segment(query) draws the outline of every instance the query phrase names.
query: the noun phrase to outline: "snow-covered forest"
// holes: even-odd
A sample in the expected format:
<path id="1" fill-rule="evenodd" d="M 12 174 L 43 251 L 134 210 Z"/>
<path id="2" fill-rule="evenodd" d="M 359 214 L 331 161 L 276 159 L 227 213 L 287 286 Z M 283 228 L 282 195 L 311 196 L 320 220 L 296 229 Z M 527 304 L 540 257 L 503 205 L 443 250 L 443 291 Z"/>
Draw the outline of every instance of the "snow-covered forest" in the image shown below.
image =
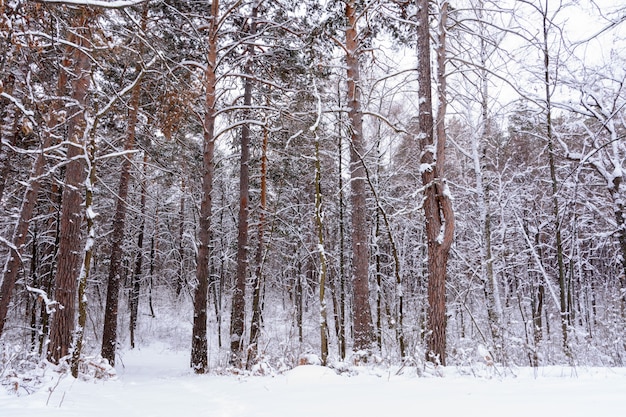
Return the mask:
<path id="1" fill-rule="evenodd" d="M 610 0 L 413 0 L 240 0 L 186 1 L 162 0 L 0 0 L 0 258 L 4 264 L 0 292 L 0 380 L 9 390 L 27 383 L 29 372 L 43 362 L 76 375 L 104 374 L 120 367 L 120 354 L 159 343 L 185 354 L 194 372 L 270 373 L 310 363 L 336 367 L 371 364 L 432 370 L 459 367 L 625 366 L 626 347 L 626 6 Z"/>

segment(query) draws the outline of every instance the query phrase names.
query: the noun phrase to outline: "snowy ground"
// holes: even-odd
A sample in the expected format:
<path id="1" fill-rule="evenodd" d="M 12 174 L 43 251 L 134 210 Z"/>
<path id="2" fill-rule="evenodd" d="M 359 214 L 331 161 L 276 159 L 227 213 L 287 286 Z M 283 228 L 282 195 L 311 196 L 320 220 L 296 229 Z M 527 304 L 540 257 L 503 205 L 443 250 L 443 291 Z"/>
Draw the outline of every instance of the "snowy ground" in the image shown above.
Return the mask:
<path id="1" fill-rule="evenodd" d="M 475 369 L 479 376 L 461 375 L 456 368 L 445 369 L 445 377 L 417 376 L 415 369 L 406 369 L 399 375 L 384 369 L 362 368 L 358 375 L 338 375 L 331 369 L 314 366 L 300 366 L 281 375 L 258 377 L 194 375 L 187 369 L 188 355 L 157 348 L 147 348 L 123 353 L 117 379 L 81 381 L 67 377 L 60 378 L 53 370 L 46 371 L 45 385 L 30 395 L 14 395 L 0 388 L 0 417 L 35 416 L 126 417 L 139 416 L 197 417 L 264 416 L 326 417 L 424 415 L 434 413 L 445 416 L 552 416 L 626 416 L 626 369 L 584 368 L 541 368 L 536 373 L 529 369 L 518 369 L 507 372 L 506 376 L 485 377 L 487 370 Z"/>

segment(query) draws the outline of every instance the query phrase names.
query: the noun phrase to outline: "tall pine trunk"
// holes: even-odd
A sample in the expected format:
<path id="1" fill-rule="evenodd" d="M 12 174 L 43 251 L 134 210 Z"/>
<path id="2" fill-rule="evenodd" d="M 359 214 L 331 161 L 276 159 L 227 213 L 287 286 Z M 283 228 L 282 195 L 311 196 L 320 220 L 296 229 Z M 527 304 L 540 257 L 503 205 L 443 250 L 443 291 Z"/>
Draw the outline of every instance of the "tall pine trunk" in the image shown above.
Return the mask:
<path id="1" fill-rule="evenodd" d="M 428 0 L 419 0 L 417 39 L 419 90 L 419 133 L 424 145 L 420 163 L 429 169 L 422 169 L 422 180 L 425 195 L 424 208 L 428 254 L 428 295 L 427 344 L 426 359 L 442 365 L 446 365 L 446 276 L 449 251 L 453 240 L 454 226 L 454 217 L 450 193 L 443 177 L 445 157 L 445 130 L 444 119 L 446 110 L 445 65 L 445 26 L 448 3 L 444 2 L 441 6 L 440 15 L 440 29 L 437 53 L 437 73 L 439 104 L 436 127 L 433 121 L 432 106 L 430 56 L 430 32 L 429 27 Z"/>
<path id="2" fill-rule="evenodd" d="M 77 284 L 82 267 L 83 253 L 82 243 L 83 239 L 82 229 L 83 211 L 83 188 L 86 176 L 86 167 L 84 155 L 87 120 L 86 109 L 91 76 L 91 58 L 81 49 L 87 47 L 88 32 L 87 27 L 93 16 L 86 8 L 68 12 L 72 14 L 71 19 L 72 32 L 68 38 L 70 43 L 66 50 L 69 61 L 69 67 L 74 77 L 70 82 L 70 93 L 77 106 L 68 117 L 67 122 L 68 147 L 66 154 L 67 161 L 62 199 L 58 261 L 55 288 L 55 299 L 59 305 L 52 319 L 50 343 L 48 349 L 48 359 L 53 363 L 57 363 L 70 352 L 75 321 Z"/>
<path id="3" fill-rule="evenodd" d="M 362 52 L 357 25 L 358 21 L 358 13 L 356 9 L 356 0 L 346 2 L 345 14 L 347 21 L 345 45 L 347 70 L 347 93 L 348 115 L 350 123 L 351 153 L 350 173 L 351 177 L 352 233 L 352 258 L 354 305 L 353 319 L 354 335 L 354 352 L 369 352 L 375 347 L 375 341 L 369 296 L 368 265 L 369 260 L 368 247 L 368 234 L 365 179 L 366 175 L 363 158 L 365 151 L 360 94 L 360 73 L 359 58 Z"/>
<path id="4" fill-rule="evenodd" d="M 208 37 L 208 60 L 205 73 L 205 113 L 204 118 L 202 196 L 199 223 L 199 243 L 197 259 L 196 279 L 197 283 L 194 293 L 194 310 L 191 355 L 191 366 L 196 373 L 205 373 L 208 369 L 207 315 L 209 272 L 209 265 L 211 253 L 211 236 L 212 194 L 214 169 L 214 138 L 216 110 L 216 75 L 219 14 L 219 0 L 214 0 L 211 7 L 211 20 Z"/>
<path id="5" fill-rule="evenodd" d="M 250 124 L 246 122 L 241 127 L 240 146 L 241 151 L 240 162 L 239 197 L 238 232 L 236 263 L 235 287 L 233 292 L 230 329 L 231 345 L 231 364 L 237 367 L 242 367 L 244 360 L 245 304 L 246 282 L 248 267 L 248 236 L 249 232 L 248 223 L 249 191 L 250 177 L 249 173 L 250 153 L 250 139 L 251 133 Z M 243 111 L 242 118 L 245 122 L 250 118 L 252 102 L 252 91 L 253 85 L 252 81 L 253 71 L 252 66 L 255 49 L 254 44 L 249 40 L 246 49 L 246 55 L 243 71 L 245 76 L 244 80 Z M 248 25 L 247 34 L 250 38 L 254 37 L 256 31 L 258 4 L 254 4 Z"/>

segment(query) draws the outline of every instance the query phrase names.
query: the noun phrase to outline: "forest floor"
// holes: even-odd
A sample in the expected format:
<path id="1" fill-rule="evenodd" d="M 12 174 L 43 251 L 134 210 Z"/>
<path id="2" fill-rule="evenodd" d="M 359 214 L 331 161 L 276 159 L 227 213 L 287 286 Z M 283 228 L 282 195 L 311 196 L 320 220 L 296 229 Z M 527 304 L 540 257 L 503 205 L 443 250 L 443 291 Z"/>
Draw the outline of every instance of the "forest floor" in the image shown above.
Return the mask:
<path id="1" fill-rule="evenodd" d="M 222 375 L 195 375 L 188 369 L 188 353 L 154 346 L 120 353 L 117 375 L 107 380 L 97 379 L 81 380 L 47 369 L 38 376 L 39 384 L 35 390 L 18 387 L 0 387 L 0 417 L 60 416 L 105 417 L 195 416 L 302 417 L 419 415 L 435 412 L 453 416 L 532 416 L 564 415 L 569 417 L 599 415 L 604 417 L 623 416 L 626 408 L 626 368 L 579 368 L 559 367 L 510 369 L 505 372 L 487 368 L 464 370 L 451 367 L 439 370 L 440 377 L 428 372 L 419 377 L 416 368 L 393 369 L 367 366 L 349 368 L 341 375 L 332 369 L 311 365 L 300 366 L 282 373 L 264 376 Z"/>

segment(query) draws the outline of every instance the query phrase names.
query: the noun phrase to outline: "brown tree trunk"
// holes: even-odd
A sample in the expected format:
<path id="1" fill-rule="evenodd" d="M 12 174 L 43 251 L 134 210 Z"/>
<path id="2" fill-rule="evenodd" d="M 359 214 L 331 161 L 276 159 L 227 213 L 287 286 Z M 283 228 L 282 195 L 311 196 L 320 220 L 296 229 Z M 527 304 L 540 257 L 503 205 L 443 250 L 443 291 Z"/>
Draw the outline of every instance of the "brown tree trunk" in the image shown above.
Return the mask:
<path id="1" fill-rule="evenodd" d="M 209 273 L 211 234 L 212 194 L 214 167 L 214 145 L 216 90 L 216 75 L 219 11 L 219 0 L 214 0 L 211 9 L 212 18 L 207 41 L 208 47 L 207 65 L 205 75 L 205 87 L 206 91 L 205 104 L 203 150 L 203 163 L 202 194 L 199 223 L 199 242 L 196 275 L 197 284 L 194 294 L 194 310 L 191 355 L 191 366 L 196 373 L 205 373 L 208 369 L 207 314 Z"/>
<path id="2" fill-rule="evenodd" d="M 444 2 L 441 6 L 439 42 L 437 53 L 439 106 L 437 116 L 437 136 L 435 141 L 435 127 L 433 122 L 432 107 L 430 57 L 430 39 L 428 7 L 428 0 L 418 0 L 418 41 L 417 42 L 419 89 L 419 132 L 424 144 L 424 150 L 421 157 L 421 165 L 429 169 L 422 169 L 422 180 L 425 196 L 424 207 L 428 253 L 428 304 L 427 343 L 426 360 L 446 366 L 446 276 L 448 255 L 452 243 L 454 230 L 454 218 L 450 196 L 443 175 L 445 156 L 445 130 L 444 119 L 446 110 L 445 81 L 445 26 L 448 3 Z"/>
<path id="3" fill-rule="evenodd" d="M 60 101 L 54 103 L 50 111 L 49 118 L 41 145 L 41 152 L 38 153 L 32 166 L 29 183 L 24 193 L 18 221 L 15 226 L 11 240 L 12 245 L 3 272 L 2 284 L 0 288 L 0 339 L 2 336 L 10 302 L 21 263 L 21 256 L 28 234 L 29 224 L 35 208 L 41 183 L 40 177 L 44 172 L 46 163 L 45 150 L 55 142 L 55 135 L 50 131 L 57 125 L 59 117 Z M 57 83 L 57 91 L 60 97 L 65 95 L 67 84 L 67 71 L 61 71 Z M 69 58 L 65 57 L 62 62 L 62 67 L 67 68 L 70 64 Z M 4 166 L 8 168 L 9 164 Z M 3 172 L 3 176 L 7 174 Z"/>
<path id="4" fill-rule="evenodd" d="M 111 366 L 115 366 L 115 359 L 117 340 L 117 330 L 119 295 L 119 287 L 122 274 L 122 257 L 124 253 L 124 235 L 127 205 L 128 190 L 130 181 L 131 161 L 132 155 L 124 155 L 122 163 L 118 188 L 116 209 L 113 221 L 113 229 L 111 243 L 110 265 L 107 286 L 107 292 L 101 353 L 102 357 L 108 361 Z M 141 89 L 141 84 L 138 80 L 132 89 L 128 119 L 128 128 L 124 150 L 132 151 L 134 147 Z M 136 64 L 136 72 L 140 77 L 141 65 Z M 145 29 L 145 12 L 144 10 L 143 29 Z"/>
<path id="5" fill-rule="evenodd" d="M 246 281 L 248 266 L 248 231 L 249 181 L 250 143 L 251 130 L 249 123 L 243 123 L 241 133 L 240 182 L 239 180 L 240 193 L 239 197 L 238 232 L 235 285 L 232 301 L 230 335 L 231 333 L 231 364 L 237 367 L 242 367 L 245 358 L 243 354 L 245 323 L 245 299 Z M 247 57 L 245 62 L 243 71 L 245 75 L 244 84 L 243 109 L 242 120 L 250 120 L 250 108 L 252 104 L 252 65 L 255 48 L 253 42 L 249 41 L 246 50 Z M 252 37 L 256 34 L 257 16 L 257 4 L 252 8 L 247 36 Z"/>
<path id="6" fill-rule="evenodd" d="M 354 351 L 360 351 L 369 352 L 374 348 L 375 344 L 369 295 L 368 266 L 368 230 L 367 226 L 365 172 L 363 157 L 365 150 L 365 142 L 363 134 L 361 105 L 360 100 L 360 76 L 359 57 L 361 52 L 357 27 L 358 19 L 355 0 L 346 2 L 345 14 L 347 19 L 346 40 L 347 88 L 348 114 L 350 122 L 351 138 L 351 162 L 350 166 L 351 180 L 352 226 L 352 234 L 354 310 L 353 324 L 354 328 Z"/>
<path id="7" fill-rule="evenodd" d="M 55 292 L 55 299 L 62 308 L 58 308 L 52 319 L 50 343 L 48 349 L 48 359 L 53 363 L 57 363 L 69 353 L 75 324 L 76 296 L 78 279 L 81 272 L 84 251 L 82 245 L 82 220 L 83 188 L 86 176 L 84 153 L 85 132 L 87 127 L 85 111 L 91 76 L 91 62 L 89 56 L 80 49 L 86 46 L 89 35 L 87 28 L 94 15 L 83 8 L 69 13 L 76 13 L 71 17 L 73 30 L 68 39 L 73 46 L 68 46 L 66 51 L 70 64 L 71 72 L 75 77 L 71 82 L 71 97 L 78 105 L 76 111 L 68 117 L 67 125 L 68 145 L 66 157 L 69 162 L 66 167 L 65 179 L 63 191 L 60 225 L 60 237 Z"/>

